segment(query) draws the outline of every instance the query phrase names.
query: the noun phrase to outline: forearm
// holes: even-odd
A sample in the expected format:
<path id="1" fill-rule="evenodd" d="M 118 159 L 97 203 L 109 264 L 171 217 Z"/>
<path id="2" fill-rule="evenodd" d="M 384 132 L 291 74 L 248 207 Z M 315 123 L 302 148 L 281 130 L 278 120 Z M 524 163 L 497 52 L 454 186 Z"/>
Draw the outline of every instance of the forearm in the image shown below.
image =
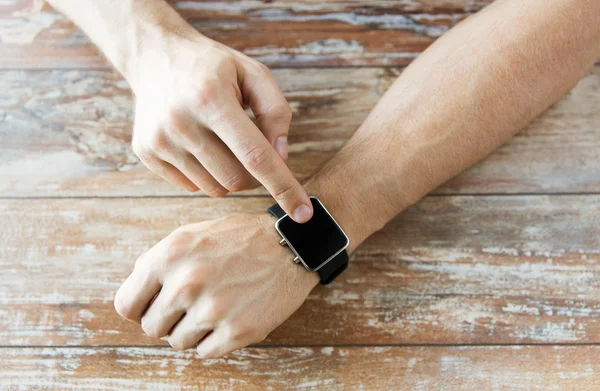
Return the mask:
<path id="1" fill-rule="evenodd" d="M 162 0 L 47 0 L 52 6 L 64 14 L 81 28 L 104 53 L 109 60 L 129 82 L 141 60 L 143 54 L 149 47 L 158 46 L 173 34 L 182 36 L 200 36 L 169 4 Z"/>
<path id="2" fill-rule="evenodd" d="M 437 41 L 407 68 L 382 98 L 349 142 L 306 183 L 308 193 L 319 195 L 351 238 L 351 250 L 393 217 L 436 187 L 486 156 L 569 90 L 588 71 L 600 54 L 600 3 L 594 0 L 582 1 L 563 0 L 551 2 L 536 0 L 525 2 L 507 0 L 497 2 L 462 23 Z"/>

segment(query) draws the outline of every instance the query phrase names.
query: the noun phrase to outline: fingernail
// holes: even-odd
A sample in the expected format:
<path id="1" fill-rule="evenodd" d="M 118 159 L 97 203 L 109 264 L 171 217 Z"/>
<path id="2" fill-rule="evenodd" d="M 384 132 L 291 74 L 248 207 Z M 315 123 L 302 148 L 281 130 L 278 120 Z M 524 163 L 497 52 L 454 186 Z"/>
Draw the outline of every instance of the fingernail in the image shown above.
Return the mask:
<path id="1" fill-rule="evenodd" d="M 311 212 L 310 208 L 306 205 L 302 204 L 293 211 L 293 216 L 295 221 L 299 223 L 303 223 L 308 221 L 311 217 Z"/>
<path id="2" fill-rule="evenodd" d="M 284 160 L 288 158 L 288 146 L 287 137 L 285 136 L 280 136 L 275 140 L 274 145 L 275 148 L 279 154 Z"/>

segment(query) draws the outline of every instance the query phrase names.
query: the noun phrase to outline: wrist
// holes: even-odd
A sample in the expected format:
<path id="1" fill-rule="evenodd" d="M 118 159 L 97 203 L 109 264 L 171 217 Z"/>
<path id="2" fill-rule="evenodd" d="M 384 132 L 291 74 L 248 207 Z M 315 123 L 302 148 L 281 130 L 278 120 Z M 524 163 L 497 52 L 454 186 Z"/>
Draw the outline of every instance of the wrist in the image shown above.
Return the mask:
<path id="1" fill-rule="evenodd" d="M 294 255 L 286 246 L 282 246 L 278 244 L 277 250 L 283 253 L 282 259 L 278 260 L 279 261 L 287 263 L 287 270 L 289 271 L 290 281 L 293 281 L 295 285 L 303 287 L 307 296 L 314 287 L 319 284 L 320 281 L 318 273 L 309 271 L 297 264 L 293 261 Z M 264 228 L 266 235 L 266 240 L 272 243 L 278 243 L 281 238 L 277 233 L 275 226 L 276 219 L 272 216 L 265 213 L 265 214 L 258 216 L 258 221 Z"/>
<path id="2" fill-rule="evenodd" d="M 326 163 L 321 169 L 303 184 L 308 194 L 318 197 L 349 238 L 349 245 L 346 251 L 350 254 L 370 235 L 381 228 L 381 225 L 374 216 L 369 216 L 369 211 L 377 208 L 369 208 L 369 199 L 365 198 L 366 194 L 361 190 L 363 186 L 352 171 L 357 166 L 346 159 L 354 154 L 344 154 L 337 155 Z M 371 193 L 372 189 L 365 193 Z"/>
<path id="3" fill-rule="evenodd" d="M 357 222 L 364 222 L 364 217 L 359 209 L 358 211 L 351 199 L 345 199 L 343 192 L 337 191 L 334 187 L 330 186 L 331 182 L 324 181 L 318 176 L 310 179 L 304 184 L 304 188 L 310 196 L 314 195 L 320 200 L 349 238 L 349 244 L 346 250 L 349 255 L 355 250 L 357 246 L 365 240 L 372 232 L 367 226 L 369 224 L 360 224 Z"/>
<path id="4" fill-rule="evenodd" d="M 385 148 L 379 148 L 377 140 L 363 138 L 360 131 L 331 159 L 303 184 L 308 194 L 317 196 L 336 220 L 351 241 L 346 252 L 351 253 L 365 240 L 371 235 L 383 228 L 386 223 L 416 201 L 411 198 L 411 187 L 395 174 L 395 168 L 391 167 L 393 162 L 399 160 L 394 156 L 378 156 L 380 159 L 368 159 L 364 158 L 372 155 L 374 149 L 385 151 Z"/>
<path id="5" fill-rule="evenodd" d="M 202 43 L 209 45 L 213 41 L 199 33 L 191 26 L 170 6 L 164 2 L 152 2 L 149 6 L 147 1 L 129 0 L 131 19 L 136 22 L 130 24 L 126 32 L 122 53 L 116 56 L 117 60 L 112 62 L 129 83 L 134 92 L 138 90 L 142 80 L 147 76 L 154 80 L 169 71 L 173 57 L 179 53 L 182 47 L 194 43 L 194 50 L 198 50 L 197 44 Z"/>

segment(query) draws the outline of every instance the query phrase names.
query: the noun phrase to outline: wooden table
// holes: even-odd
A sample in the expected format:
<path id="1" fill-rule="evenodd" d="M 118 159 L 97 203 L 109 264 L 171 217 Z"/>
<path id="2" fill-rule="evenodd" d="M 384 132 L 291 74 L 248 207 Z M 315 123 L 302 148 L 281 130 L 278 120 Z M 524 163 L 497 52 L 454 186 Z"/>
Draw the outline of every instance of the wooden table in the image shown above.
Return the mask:
<path id="1" fill-rule="evenodd" d="M 120 319 L 112 307 L 113 296 L 137 256 L 179 225 L 242 211 L 263 211 L 271 200 L 262 189 L 218 200 L 182 193 L 144 169 L 131 151 L 132 96 L 127 86 L 77 28 L 38 0 L 5 0 L 0 3 L 0 389 L 166 389 L 241 390 L 294 389 L 343 390 L 600 390 L 600 66 L 583 79 L 572 92 L 483 162 L 442 186 L 369 239 L 353 256 L 349 270 L 331 286 L 316 288 L 301 309 L 262 343 L 217 360 L 196 360 L 194 351 L 176 352 L 164 343 L 144 336 L 138 327 Z M 293 109 L 290 165 L 299 178 L 305 178 L 348 139 L 401 69 L 446 29 L 489 2 L 485 0 L 328 1 L 298 0 L 293 2 L 173 1 L 174 5 L 201 31 L 270 65 Z"/>

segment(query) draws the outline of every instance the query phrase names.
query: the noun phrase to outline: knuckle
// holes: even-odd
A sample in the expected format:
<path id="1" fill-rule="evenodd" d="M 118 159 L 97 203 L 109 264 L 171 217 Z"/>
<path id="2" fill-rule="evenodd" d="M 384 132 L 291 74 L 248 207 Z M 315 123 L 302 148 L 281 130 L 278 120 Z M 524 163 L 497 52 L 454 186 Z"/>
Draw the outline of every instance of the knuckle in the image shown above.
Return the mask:
<path id="1" fill-rule="evenodd" d="M 257 73 L 263 75 L 271 75 L 271 71 L 268 66 L 258 61 L 256 61 L 254 62 L 256 69 Z"/>
<path id="2" fill-rule="evenodd" d="M 165 239 L 166 243 L 165 244 L 163 253 L 161 255 L 162 263 L 168 264 L 172 264 L 177 262 L 183 254 L 185 254 L 190 247 L 190 245 L 194 239 L 192 234 L 181 229 L 178 229 L 172 233 Z M 160 265 L 156 265 L 157 267 Z"/>
<path id="3" fill-rule="evenodd" d="M 148 320 L 144 318 L 142 318 L 141 323 L 141 327 L 145 334 L 149 336 L 155 338 L 159 338 L 163 336 L 159 335 L 157 327 L 151 322 Z"/>
<path id="4" fill-rule="evenodd" d="M 219 81 L 215 78 L 204 78 L 201 82 L 196 94 L 196 106 L 201 109 L 205 108 L 209 108 L 213 106 L 215 101 L 219 96 Z"/>
<path id="5" fill-rule="evenodd" d="M 287 200 L 292 199 L 294 194 L 295 187 L 293 184 L 279 189 L 273 194 L 274 199 L 277 201 L 283 201 Z"/>
<path id="6" fill-rule="evenodd" d="M 210 188 L 205 190 L 205 194 L 207 195 L 211 198 L 219 198 L 223 197 L 228 194 L 228 190 L 222 187 L 213 187 L 215 188 Z"/>
<path id="7" fill-rule="evenodd" d="M 166 149 L 169 145 L 169 141 L 164 131 L 160 130 L 155 130 L 157 131 L 152 132 L 149 138 L 148 142 L 148 146 L 150 150 L 155 151 L 160 151 Z"/>
<path id="8" fill-rule="evenodd" d="M 132 142 L 132 149 L 136 156 L 141 159 L 145 159 L 148 156 L 149 152 L 144 145 L 140 143 L 139 139 L 135 138 L 134 138 Z"/>
<path id="9" fill-rule="evenodd" d="M 208 143 L 205 138 L 201 138 L 200 137 L 199 142 L 195 142 L 191 147 L 191 151 L 196 158 L 200 161 L 199 157 L 204 156 L 210 156 L 212 151 Z"/>
<path id="10" fill-rule="evenodd" d="M 171 159 L 172 164 L 175 165 L 180 171 L 185 172 L 190 172 L 193 168 L 197 167 L 197 162 L 195 159 L 189 158 L 186 156 L 178 156 Z"/>
<path id="11" fill-rule="evenodd" d="M 220 300 L 215 298 L 211 298 L 204 301 L 203 308 L 202 319 L 205 323 L 210 324 L 217 324 L 225 316 L 228 307 Z"/>
<path id="12" fill-rule="evenodd" d="M 176 288 L 174 288 L 171 298 L 169 300 L 169 306 L 176 308 L 188 308 L 195 302 L 200 293 L 206 279 L 201 273 L 191 270 L 184 279 L 179 282 Z M 201 278 L 193 278 L 199 276 Z"/>
<path id="13" fill-rule="evenodd" d="M 215 52 L 214 58 L 214 66 L 216 70 L 216 74 L 221 77 L 228 74 L 228 73 L 236 64 L 236 55 L 228 47 L 220 45 Z"/>
<path id="14" fill-rule="evenodd" d="M 189 127 L 187 125 L 187 119 L 177 110 L 171 110 L 168 115 L 168 131 L 171 135 L 176 136 L 184 136 L 188 135 L 189 131 Z"/>
<path id="15" fill-rule="evenodd" d="M 277 104 L 271 107 L 269 111 L 270 116 L 274 117 L 283 122 L 290 123 L 292 119 L 292 111 L 288 103 L 286 101 Z"/>
<path id="16" fill-rule="evenodd" d="M 136 261 L 134 265 L 134 271 L 138 276 L 139 280 L 146 284 L 151 284 L 156 277 L 159 271 L 160 265 L 154 258 L 146 257 L 144 259 Z"/>
<path id="17" fill-rule="evenodd" d="M 248 341 L 252 340 L 254 335 L 256 334 L 256 330 L 253 327 L 245 325 L 239 326 L 230 328 L 229 335 L 230 340 L 238 342 L 244 341 Z"/>
<path id="18" fill-rule="evenodd" d="M 224 339 L 230 341 L 235 341 L 237 336 L 241 333 L 239 327 L 229 322 L 231 321 L 225 321 L 227 322 L 222 322 L 220 326 L 223 330 L 222 329 Z"/>
<path id="19" fill-rule="evenodd" d="M 134 270 L 142 268 L 147 264 L 149 257 L 147 256 L 148 252 L 149 251 L 146 251 L 137 258 L 134 264 Z"/>
<path id="20" fill-rule="evenodd" d="M 211 280 L 218 272 L 218 266 L 215 265 L 208 262 L 204 262 L 200 259 L 191 269 L 186 271 L 186 275 L 183 281 L 189 281 L 194 288 L 198 288 L 201 284 L 202 285 L 207 281 Z M 215 242 L 211 240 L 211 241 L 200 240 L 198 243 L 198 247 L 208 247 L 210 246 L 215 247 Z"/>
<path id="21" fill-rule="evenodd" d="M 171 347 L 176 350 L 185 350 L 192 346 L 186 345 L 186 343 L 180 338 L 169 338 L 168 341 Z"/>
<path id="22" fill-rule="evenodd" d="M 157 278 L 160 272 L 161 267 L 161 263 L 155 258 L 149 258 L 149 259 L 142 261 L 140 267 L 138 268 L 140 273 L 142 274 L 142 280 L 146 283 L 151 283 L 152 280 Z"/>
<path id="23" fill-rule="evenodd" d="M 245 173 L 237 173 L 229 177 L 224 181 L 223 186 L 228 190 L 234 192 L 250 189 L 251 187 L 251 178 Z"/>
<path id="24" fill-rule="evenodd" d="M 121 316 L 126 319 L 132 319 L 133 317 L 132 309 L 131 305 L 125 303 L 121 297 L 119 291 L 115 296 L 114 302 L 114 306 L 117 313 Z"/>
<path id="25" fill-rule="evenodd" d="M 252 172 L 258 172 L 260 173 L 267 172 L 270 164 L 269 155 L 267 148 L 260 146 L 252 146 L 244 153 L 243 158 L 243 162 L 244 166 L 248 168 Z"/>
<path id="26" fill-rule="evenodd" d="M 250 343 L 254 344 L 259 343 L 265 340 L 268 335 L 268 333 L 262 330 L 260 330 L 256 329 L 252 334 L 251 336 Z"/>
<path id="27" fill-rule="evenodd" d="M 169 304 L 174 307 L 181 308 L 186 308 L 190 306 L 194 301 L 197 294 L 200 288 L 198 283 L 185 282 L 178 287 L 175 291 L 171 299 Z"/>
<path id="28" fill-rule="evenodd" d="M 158 271 L 161 269 L 166 270 L 173 267 L 177 264 L 180 259 L 181 252 L 178 248 L 174 246 L 169 246 L 171 247 L 167 248 L 162 257 L 160 262 L 156 262 L 155 264 L 150 267 Z"/>
<path id="29" fill-rule="evenodd" d="M 172 232 L 169 238 L 169 247 L 181 247 L 188 246 L 190 242 L 194 239 L 195 234 L 184 226 L 178 228 Z"/>
<path id="30" fill-rule="evenodd" d="M 286 104 L 287 109 L 286 107 L 285 111 L 280 114 L 280 118 L 287 123 L 291 123 L 293 116 L 293 114 L 289 104 Z"/>
<path id="31" fill-rule="evenodd" d="M 134 264 L 133 273 L 137 274 L 139 279 L 146 283 L 150 283 L 150 282 L 155 275 L 153 274 L 156 262 L 154 261 L 155 257 L 148 256 L 149 251 L 147 251 L 138 257 Z"/>

